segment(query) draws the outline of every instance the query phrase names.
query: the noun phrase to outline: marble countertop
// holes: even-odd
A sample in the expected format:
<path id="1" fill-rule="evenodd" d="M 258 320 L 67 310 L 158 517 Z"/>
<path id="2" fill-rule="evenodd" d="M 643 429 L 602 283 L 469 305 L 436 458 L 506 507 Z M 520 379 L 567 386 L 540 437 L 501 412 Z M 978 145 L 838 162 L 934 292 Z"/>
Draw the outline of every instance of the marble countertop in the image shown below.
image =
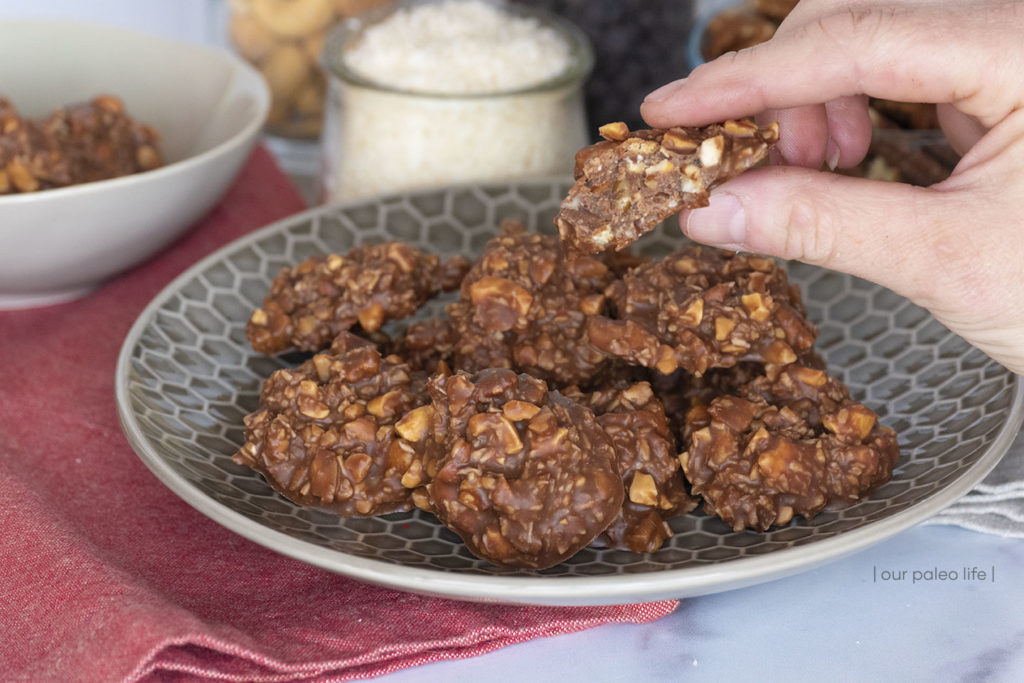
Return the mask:
<path id="1" fill-rule="evenodd" d="M 383 683 L 414 683 L 458 680 L 485 683 L 514 680 L 549 681 L 627 682 L 702 680 L 862 681 L 1024 681 L 1024 539 L 999 537 L 943 525 L 917 526 L 862 552 L 797 575 L 756 586 L 684 600 L 673 614 L 653 623 L 638 625 L 610 625 L 574 634 L 530 641 L 474 658 L 425 665 L 374 679 Z"/>

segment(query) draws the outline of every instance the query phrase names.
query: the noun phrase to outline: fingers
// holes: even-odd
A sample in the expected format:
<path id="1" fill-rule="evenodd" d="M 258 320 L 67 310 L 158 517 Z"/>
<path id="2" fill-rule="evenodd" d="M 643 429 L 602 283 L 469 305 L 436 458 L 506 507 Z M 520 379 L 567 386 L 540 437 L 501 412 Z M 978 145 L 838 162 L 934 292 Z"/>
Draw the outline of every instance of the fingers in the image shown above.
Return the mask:
<path id="1" fill-rule="evenodd" d="M 878 182 L 797 168 L 779 167 L 751 170 L 713 191 L 710 206 L 684 213 L 680 218 L 683 231 L 696 241 L 729 249 L 757 252 L 828 267 L 877 282 L 925 305 L 949 304 L 941 299 L 949 293 L 935 282 L 935 273 L 947 270 L 949 265 L 941 262 L 951 200 L 941 191 L 892 183 Z"/>
<path id="2" fill-rule="evenodd" d="M 695 126 L 746 116 L 774 117 L 780 124 L 780 142 L 774 153 L 789 165 L 750 170 L 713 191 L 709 207 L 680 214 L 682 229 L 696 241 L 730 249 L 757 252 L 812 263 L 874 281 L 929 309 L 942 323 L 1016 372 L 1024 372 L 1024 288 L 1019 285 L 1024 251 L 1024 89 L 1020 73 L 1024 3 L 989 0 L 926 3 L 915 0 L 803 0 L 771 41 L 697 67 L 690 75 L 650 94 L 640 113 L 652 127 Z M 853 166 L 863 158 L 872 137 L 865 96 L 901 101 L 939 103 L 940 122 L 955 148 L 964 154 L 953 175 L 929 188 L 860 179 L 812 170 L 822 167 Z"/>
<path id="3" fill-rule="evenodd" d="M 765 125 L 776 120 L 780 127 L 780 139 L 773 151 L 773 162 L 783 164 L 818 169 L 824 165 L 830 169 L 853 167 L 862 161 L 870 145 L 872 128 L 867 108 L 867 98 L 863 96 L 841 97 L 828 103 L 780 110 L 770 110 L 757 116 L 759 122 Z"/>
<path id="4" fill-rule="evenodd" d="M 956 103 L 960 110 L 979 116 L 983 124 L 990 127 L 1015 108 L 1024 105 L 1019 79 L 1006 68 L 992 68 L 991 54 L 1015 54 L 1019 49 L 1019 29 L 1024 13 L 1021 3 L 980 3 L 963 5 L 915 3 L 907 6 L 844 6 L 841 2 L 824 5 L 819 16 L 761 45 L 700 65 L 686 78 L 649 95 L 640 112 L 651 126 L 700 125 L 772 109 L 784 110 L 862 94 L 901 101 Z M 955 53 L 957 58 L 943 61 L 941 69 L 936 67 L 936 55 Z M 1003 89 L 990 79 L 980 82 L 977 73 L 992 74 L 993 79 L 1005 81 Z M 986 41 L 973 40 L 976 35 L 986 35 Z"/>
<path id="5" fill-rule="evenodd" d="M 871 181 L 792 167 L 753 169 L 714 190 L 709 207 L 685 212 L 680 218 L 684 232 L 696 241 L 733 250 L 763 253 L 818 265 L 872 280 L 930 310 L 940 322 L 1015 372 L 1024 372 L 1024 319 L 1018 313 L 1024 309 L 1024 288 L 1020 287 L 1020 265 L 1024 260 L 1024 226 L 1014 212 L 1024 198 L 1010 187 L 973 186 L 964 191 L 914 187 L 895 183 Z"/>
<path id="6" fill-rule="evenodd" d="M 819 169 L 835 150 L 828 147 L 830 139 L 828 116 L 824 105 L 812 105 L 798 108 L 767 111 L 757 117 L 758 122 L 763 125 L 778 122 L 780 131 L 779 140 L 771 151 L 771 159 L 773 163 Z"/>
<path id="7" fill-rule="evenodd" d="M 825 106 L 828 121 L 829 139 L 825 161 L 827 166 L 833 170 L 837 168 L 850 168 L 860 163 L 868 152 L 872 134 L 872 125 L 868 111 L 868 97 L 861 95 L 840 98 L 827 102 Z"/>
<path id="8" fill-rule="evenodd" d="M 937 113 L 940 125 L 951 145 L 958 154 L 964 155 L 989 129 L 982 125 L 977 118 L 964 114 L 947 104 L 938 104 Z"/>

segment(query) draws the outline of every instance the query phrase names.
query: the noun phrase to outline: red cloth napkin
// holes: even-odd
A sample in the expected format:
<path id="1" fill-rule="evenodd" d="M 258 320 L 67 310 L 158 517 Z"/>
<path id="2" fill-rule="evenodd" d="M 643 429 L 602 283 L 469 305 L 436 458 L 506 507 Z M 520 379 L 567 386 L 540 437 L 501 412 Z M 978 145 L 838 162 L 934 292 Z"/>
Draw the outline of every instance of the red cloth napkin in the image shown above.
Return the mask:
<path id="1" fill-rule="evenodd" d="M 242 234 L 304 208 L 299 195 L 263 149 L 257 149 L 220 205 L 167 251 L 75 302 L 42 309 L 0 313 L 0 668 L 4 680 L 100 681 L 206 677 L 227 680 L 267 681 L 365 678 L 432 661 L 473 656 L 531 638 L 568 633 L 611 622 L 644 622 L 667 615 L 678 605 L 674 601 L 610 607 L 557 608 L 476 604 L 418 596 L 368 585 L 292 560 L 243 539 L 196 512 L 162 485 L 134 454 L 121 432 L 114 403 L 115 364 L 123 338 L 142 309 L 173 277 L 204 255 Z"/>

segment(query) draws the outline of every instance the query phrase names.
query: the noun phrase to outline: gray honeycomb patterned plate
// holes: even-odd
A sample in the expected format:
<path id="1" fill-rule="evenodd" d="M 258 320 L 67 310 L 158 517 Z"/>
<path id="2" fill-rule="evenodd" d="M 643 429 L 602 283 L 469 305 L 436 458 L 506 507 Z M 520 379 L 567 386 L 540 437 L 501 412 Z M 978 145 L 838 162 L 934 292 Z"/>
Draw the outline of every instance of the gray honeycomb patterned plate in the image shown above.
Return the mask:
<path id="1" fill-rule="evenodd" d="M 403 240 L 441 254 L 476 255 L 503 218 L 519 218 L 535 229 L 547 230 L 570 181 L 558 180 L 462 186 L 313 209 L 257 231 L 219 250 L 178 277 L 145 309 L 124 342 L 116 377 L 117 402 L 124 431 L 139 456 L 172 491 L 215 521 L 275 551 L 354 578 L 409 591 L 472 600 L 546 604 L 611 604 L 703 594 L 753 584 L 801 571 L 876 543 L 935 514 L 981 481 L 1008 448 L 1022 420 L 1022 383 L 1013 375 L 946 330 L 925 311 L 889 291 L 859 279 L 797 263 L 788 264 L 792 279 L 802 285 L 809 312 L 820 328 L 818 347 L 832 369 L 899 434 L 903 456 L 892 481 L 855 506 L 794 522 L 766 533 L 734 533 L 718 520 L 698 513 L 673 520 L 674 536 L 656 553 L 644 555 L 609 549 L 587 549 L 555 568 L 537 572 L 497 568 L 470 555 L 457 537 L 421 511 L 370 518 L 341 519 L 318 510 L 296 506 L 274 492 L 259 475 L 229 459 L 243 441 L 242 417 L 256 407 L 260 381 L 296 358 L 265 358 L 248 348 L 243 326 L 280 269 L 322 252 L 344 251 L 363 241 Z M 665 254 L 684 240 L 670 222 L 638 243 L 641 252 Z"/>

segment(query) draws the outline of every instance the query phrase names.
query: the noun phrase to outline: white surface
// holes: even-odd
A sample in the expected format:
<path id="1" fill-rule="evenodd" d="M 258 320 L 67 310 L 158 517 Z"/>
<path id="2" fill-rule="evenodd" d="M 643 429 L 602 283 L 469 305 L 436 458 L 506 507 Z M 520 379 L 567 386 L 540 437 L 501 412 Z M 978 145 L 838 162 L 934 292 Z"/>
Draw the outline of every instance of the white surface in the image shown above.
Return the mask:
<path id="1" fill-rule="evenodd" d="M 864 552 L 801 575 L 750 588 L 685 600 L 672 615 L 650 624 L 606 626 L 570 635 L 534 640 L 469 659 L 425 665 L 374 679 L 382 683 L 422 683 L 441 681 L 471 681 L 475 683 L 536 682 L 639 683 L 669 681 L 784 681 L 788 683 L 831 681 L 950 681 L 1008 683 L 1024 679 L 1024 542 L 942 526 L 915 528 Z M 913 572 L 935 569 L 958 572 L 957 580 L 914 580 Z M 964 567 L 986 572 L 986 580 L 964 580 Z M 882 571 L 907 572 L 905 581 L 879 579 Z M 994 567 L 995 581 L 987 578 Z"/>
<path id="2" fill-rule="evenodd" d="M 106 92 L 123 98 L 130 115 L 153 126 L 159 132 L 168 165 L 143 174 L 41 192 L 0 197 L 0 307 L 13 307 L 65 299 L 146 258 L 171 241 L 213 206 L 230 184 L 255 141 L 268 107 L 269 95 L 259 74 L 227 51 L 179 42 L 120 28 L 55 20 L 0 20 L 0 80 L 4 93 L 25 116 L 42 116 L 60 106 Z"/>

